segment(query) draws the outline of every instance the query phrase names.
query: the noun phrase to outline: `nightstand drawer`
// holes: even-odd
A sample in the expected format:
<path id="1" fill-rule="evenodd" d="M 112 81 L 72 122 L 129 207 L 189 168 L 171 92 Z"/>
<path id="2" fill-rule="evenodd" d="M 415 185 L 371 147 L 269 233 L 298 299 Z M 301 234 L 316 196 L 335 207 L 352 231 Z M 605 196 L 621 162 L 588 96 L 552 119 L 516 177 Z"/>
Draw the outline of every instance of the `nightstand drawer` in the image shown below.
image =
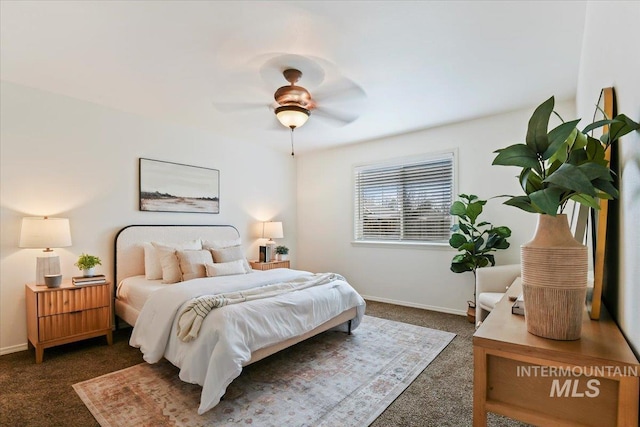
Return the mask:
<path id="1" fill-rule="evenodd" d="M 290 260 L 285 260 L 283 261 L 275 261 L 265 262 L 251 261 L 250 264 L 252 269 L 257 270 L 263 270 L 261 271 L 279 268 L 290 268 Z"/>
<path id="2" fill-rule="evenodd" d="M 74 312 L 85 309 L 89 309 L 109 306 L 111 294 L 109 284 L 104 285 L 62 289 L 54 291 L 38 293 L 37 298 L 38 307 L 37 312 L 39 317 L 68 313 Z"/>
<path id="3" fill-rule="evenodd" d="M 39 328 L 39 341 L 46 341 L 104 329 L 110 328 L 110 307 L 101 307 L 98 308 L 42 317 L 38 318 Z"/>

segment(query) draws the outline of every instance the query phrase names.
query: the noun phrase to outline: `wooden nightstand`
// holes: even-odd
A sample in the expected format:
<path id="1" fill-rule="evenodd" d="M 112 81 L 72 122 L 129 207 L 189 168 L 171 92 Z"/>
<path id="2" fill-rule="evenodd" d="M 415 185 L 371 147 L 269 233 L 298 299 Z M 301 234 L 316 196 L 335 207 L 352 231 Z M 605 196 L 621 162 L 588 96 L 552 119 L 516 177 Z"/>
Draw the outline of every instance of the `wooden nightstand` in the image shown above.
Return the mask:
<path id="1" fill-rule="evenodd" d="M 257 270 L 268 270 L 278 268 L 290 268 L 290 263 L 289 259 L 284 261 L 274 261 L 268 262 L 250 261 L 251 268 Z"/>
<path id="2" fill-rule="evenodd" d="M 105 335 L 108 345 L 112 344 L 111 314 L 112 290 L 110 283 L 92 285 L 76 286 L 69 281 L 63 283 L 57 288 L 51 288 L 29 284 L 25 285 L 28 338 L 29 343 L 35 348 L 36 364 L 43 361 L 44 349 L 55 346 L 90 338 Z"/>

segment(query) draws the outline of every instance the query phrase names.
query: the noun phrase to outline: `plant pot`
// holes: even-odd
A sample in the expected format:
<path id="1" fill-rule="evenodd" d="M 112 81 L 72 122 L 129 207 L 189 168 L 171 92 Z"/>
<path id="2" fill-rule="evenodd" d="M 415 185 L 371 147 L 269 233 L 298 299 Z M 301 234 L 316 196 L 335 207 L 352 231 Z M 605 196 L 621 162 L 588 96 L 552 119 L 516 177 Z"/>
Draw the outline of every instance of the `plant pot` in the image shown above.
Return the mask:
<path id="1" fill-rule="evenodd" d="M 466 315 L 468 322 L 475 324 L 476 312 L 476 305 L 472 301 L 468 301 L 468 307 Z"/>
<path id="2" fill-rule="evenodd" d="M 95 275 L 95 267 L 91 267 L 93 268 L 83 269 L 83 276 L 86 277 L 91 277 Z"/>
<path id="3" fill-rule="evenodd" d="M 534 238 L 529 242 L 521 246 L 522 283 L 525 305 L 525 319 L 528 332 L 541 337 L 559 340 L 575 340 L 580 339 L 583 313 L 585 302 L 587 285 L 588 263 L 587 247 L 574 239 L 565 214 L 554 216 L 542 214 L 539 216 Z"/>
<path id="4" fill-rule="evenodd" d="M 280 256 L 280 260 L 283 261 L 289 260 L 289 255 L 287 254 L 281 254 Z"/>

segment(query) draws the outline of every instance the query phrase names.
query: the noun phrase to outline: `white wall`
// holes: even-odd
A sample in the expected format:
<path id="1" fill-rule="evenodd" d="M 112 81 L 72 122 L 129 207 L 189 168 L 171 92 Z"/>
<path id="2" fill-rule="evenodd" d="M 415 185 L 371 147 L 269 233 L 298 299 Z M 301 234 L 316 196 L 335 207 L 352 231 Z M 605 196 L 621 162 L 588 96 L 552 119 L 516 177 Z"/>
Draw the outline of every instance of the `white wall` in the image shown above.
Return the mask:
<path id="1" fill-rule="evenodd" d="M 285 238 L 278 241 L 291 247 L 291 254 L 295 258 L 295 164 L 287 153 L 279 153 L 250 142 L 234 140 L 208 132 L 155 121 L 69 98 L 4 82 L 0 90 L 1 149 L 0 156 L 1 237 L 0 246 L 0 354 L 26 349 L 26 324 L 24 284 L 35 280 L 35 258 L 40 250 L 18 248 L 21 218 L 25 216 L 57 216 L 70 218 L 73 247 L 55 250 L 61 257 L 62 273 L 66 278 L 80 273 L 73 264 L 82 251 L 97 255 L 104 261 L 100 270 L 110 278 L 113 273 L 113 241 L 118 229 L 130 224 L 233 224 L 239 229 L 249 258 L 256 259 L 258 242 L 253 234 L 255 224 L 260 220 L 276 219 L 283 221 Z M 220 215 L 138 212 L 138 161 L 140 157 L 220 169 Z M 268 169 L 272 182 L 265 180 L 263 172 Z"/>
<path id="2" fill-rule="evenodd" d="M 638 42 L 640 38 L 640 2 L 588 2 L 583 46 L 578 83 L 577 100 L 577 109 L 582 117 L 591 118 L 601 88 L 614 86 L 616 94 L 618 112 L 625 114 L 637 122 L 640 120 L 640 56 L 638 52 Z M 618 322 L 637 354 L 640 354 L 640 311 L 637 306 L 640 300 L 640 226 L 638 219 L 640 215 L 640 133 L 635 132 L 620 139 L 620 216 L 619 279 Z"/>
<path id="3" fill-rule="evenodd" d="M 373 299 L 461 314 L 466 313 L 466 300 L 473 299 L 473 273 L 455 274 L 449 270 L 451 258 L 458 252 L 448 247 L 398 247 L 353 245 L 353 209 L 352 166 L 356 164 L 453 149 L 458 149 L 458 193 L 475 194 L 484 199 L 503 194 L 522 194 L 516 176 L 520 172 L 516 167 L 490 166 L 495 156 L 492 151 L 512 144 L 524 142 L 528 120 L 535 106 L 530 109 L 362 143 L 345 147 L 300 155 L 298 161 L 298 264 L 300 268 L 316 271 L 335 271 L 344 275 L 362 295 Z M 519 246 L 531 239 L 535 226 L 536 216 L 501 204 L 506 199 L 495 199 L 489 201 L 481 218 L 494 224 L 509 226 L 513 232 L 510 249 L 496 253 L 497 264 L 519 263 Z M 573 102 L 557 103 L 557 110 L 567 119 L 575 115 Z M 553 94 L 541 94 L 541 103 Z"/>

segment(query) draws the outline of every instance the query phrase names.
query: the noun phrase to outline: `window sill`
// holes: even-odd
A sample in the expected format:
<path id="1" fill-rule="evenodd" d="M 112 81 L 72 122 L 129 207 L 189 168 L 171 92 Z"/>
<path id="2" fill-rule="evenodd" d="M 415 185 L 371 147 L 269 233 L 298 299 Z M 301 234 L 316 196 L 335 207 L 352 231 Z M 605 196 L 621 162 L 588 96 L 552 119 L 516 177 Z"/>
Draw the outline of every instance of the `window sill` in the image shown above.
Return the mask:
<path id="1" fill-rule="evenodd" d="M 429 249 L 437 249 L 439 250 L 443 249 L 456 250 L 446 242 L 421 242 L 399 241 L 354 241 L 356 240 L 350 242 L 352 246 L 369 247 L 384 247 L 389 248 L 394 247 L 406 249 L 414 248 Z"/>

